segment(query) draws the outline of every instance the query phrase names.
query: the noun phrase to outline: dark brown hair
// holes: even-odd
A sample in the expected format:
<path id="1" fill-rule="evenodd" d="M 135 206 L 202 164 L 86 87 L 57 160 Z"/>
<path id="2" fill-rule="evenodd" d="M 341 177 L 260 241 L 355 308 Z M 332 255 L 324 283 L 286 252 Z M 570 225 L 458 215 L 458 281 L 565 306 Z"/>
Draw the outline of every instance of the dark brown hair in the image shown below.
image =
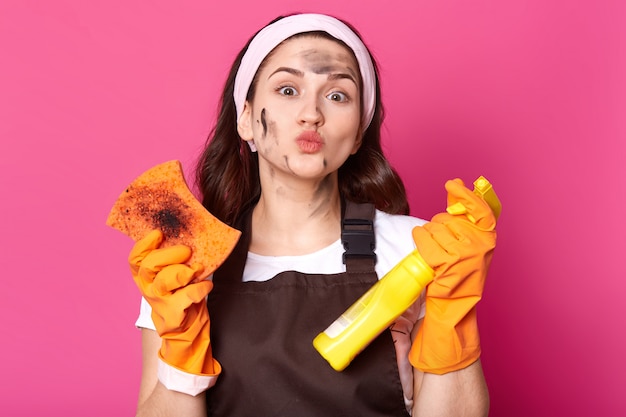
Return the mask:
<path id="1" fill-rule="evenodd" d="M 250 150 L 248 144 L 241 139 L 237 131 L 237 118 L 233 94 L 235 77 L 239 68 L 241 61 L 254 35 L 235 59 L 225 83 L 219 107 L 219 114 L 217 122 L 208 137 L 206 146 L 199 159 L 196 170 L 197 183 L 202 196 L 202 204 L 216 217 L 228 224 L 233 225 L 241 212 L 258 200 L 261 190 L 258 169 L 258 155 Z M 372 121 L 363 134 L 363 140 L 359 150 L 348 158 L 338 171 L 339 188 L 342 198 L 359 203 L 369 202 L 374 204 L 377 209 L 393 214 L 409 214 L 409 208 L 405 188 L 401 179 L 385 157 L 382 150 L 380 133 L 384 114 L 381 99 L 377 64 L 372 56 L 376 77 L 376 105 Z M 256 79 L 249 89 L 247 100 L 252 101 L 255 90 Z M 347 23 L 358 36 L 358 32 Z M 337 40 L 329 35 L 325 34 L 330 39 Z M 282 18 L 280 16 L 269 24 Z"/>

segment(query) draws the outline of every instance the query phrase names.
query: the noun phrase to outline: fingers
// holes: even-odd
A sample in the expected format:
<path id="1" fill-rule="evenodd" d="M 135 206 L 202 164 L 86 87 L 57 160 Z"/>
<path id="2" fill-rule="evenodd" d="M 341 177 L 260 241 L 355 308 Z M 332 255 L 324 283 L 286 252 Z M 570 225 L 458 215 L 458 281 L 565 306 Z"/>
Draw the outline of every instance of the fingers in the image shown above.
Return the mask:
<path id="1" fill-rule="evenodd" d="M 187 299 L 192 303 L 204 302 L 205 297 L 209 294 L 213 287 L 213 282 L 209 280 L 204 280 L 199 282 L 191 284 L 186 287 L 182 290 L 180 290 L 175 294 L 182 297 L 183 296 Z"/>
<path id="2" fill-rule="evenodd" d="M 452 246 L 450 243 L 439 242 L 425 226 L 413 227 L 412 234 L 417 250 L 429 266 L 435 269 L 444 264 L 449 258 L 446 248 Z M 443 236 L 448 239 L 452 240 L 448 233 L 443 234 Z"/>
<path id="3" fill-rule="evenodd" d="M 481 253 L 491 250 L 495 247 L 496 235 L 495 230 L 485 230 L 457 215 L 451 215 L 447 213 L 439 213 L 431 221 L 422 226 L 415 227 L 412 232 L 413 237 L 417 250 L 431 267 L 435 268 L 447 262 L 453 262 L 470 253 Z"/>
<path id="4" fill-rule="evenodd" d="M 187 286 L 202 273 L 203 267 L 199 264 L 195 264 L 191 267 L 184 264 L 173 264 L 164 267 L 155 277 L 153 283 L 153 291 L 159 295 L 165 295 Z"/>
<path id="5" fill-rule="evenodd" d="M 166 300 L 167 305 L 171 307 L 175 307 L 174 310 L 181 314 L 191 305 L 199 303 L 204 303 L 207 296 L 214 286 L 211 280 L 204 280 L 199 282 L 190 284 L 186 286 L 177 289 L 172 292 L 164 294 L 159 296 L 162 300 Z M 170 308 L 170 315 L 172 311 Z"/>
<path id="6" fill-rule="evenodd" d="M 163 234 L 159 229 L 155 229 L 150 232 L 143 238 L 137 241 L 131 250 L 129 255 L 128 260 L 131 266 L 138 267 L 145 257 L 153 250 L 159 247 L 163 239 Z"/>
<path id="7" fill-rule="evenodd" d="M 192 251 L 188 246 L 182 245 L 169 246 L 171 247 L 152 250 L 149 254 L 147 254 L 141 263 L 142 268 L 157 272 L 161 270 L 168 265 L 181 264 L 187 261 L 191 257 Z"/>
<path id="8" fill-rule="evenodd" d="M 448 192 L 448 203 L 447 212 L 455 216 L 462 215 L 466 215 L 467 219 L 482 229 L 487 230 L 493 230 L 496 224 L 496 220 L 494 214 L 488 204 L 480 197 L 466 187 L 460 179 L 446 181 L 445 187 Z"/>
<path id="9" fill-rule="evenodd" d="M 494 229 L 483 229 L 477 224 L 473 224 L 457 216 L 451 215 L 447 213 L 441 213 L 433 217 L 432 221 L 423 226 L 433 235 L 433 239 L 450 252 L 462 250 L 467 252 L 468 248 L 463 248 L 460 246 L 471 246 L 477 251 L 495 247 L 496 233 Z"/>

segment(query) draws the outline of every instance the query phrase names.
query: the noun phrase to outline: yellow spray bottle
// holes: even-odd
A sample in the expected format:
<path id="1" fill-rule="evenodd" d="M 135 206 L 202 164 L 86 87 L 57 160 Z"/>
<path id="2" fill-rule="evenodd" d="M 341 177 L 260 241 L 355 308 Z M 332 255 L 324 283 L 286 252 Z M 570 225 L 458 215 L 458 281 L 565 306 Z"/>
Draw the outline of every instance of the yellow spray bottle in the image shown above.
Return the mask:
<path id="1" fill-rule="evenodd" d="M 427 264 L 418 251 L 414 250 L 401 261 L 362 296 L 323 332 L 318 335 L 313 342 L 314 347 L 329 363 L 336 371 L 341 371 L 385 329 L 389 327 L 394 321 L 416 301 L 423 290 L 434 279 L 434 270 Z M 497 218 L 501 211 L 501 204 L 489 181 L 481 176 L 474 183 L 474 192 L 487 202 Z"/>

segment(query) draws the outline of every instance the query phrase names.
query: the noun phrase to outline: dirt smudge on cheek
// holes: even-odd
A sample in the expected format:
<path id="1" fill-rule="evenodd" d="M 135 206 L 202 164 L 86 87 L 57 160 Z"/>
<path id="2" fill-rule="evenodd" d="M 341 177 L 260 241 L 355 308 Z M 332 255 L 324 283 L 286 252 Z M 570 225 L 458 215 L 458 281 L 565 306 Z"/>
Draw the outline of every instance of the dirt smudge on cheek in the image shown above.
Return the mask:
<path id="1" fill-rule="evenodd" d="M 289 159 L 288 155 L 283 155 L 283 159 L 285 164 L 286 169 L 292 172 L 293 172 L 290 167 L 289 164 Z"/>
<path id="2" fill-rule="evenodd" d="M 261 136 L 257 144 L 257 148 L 258 152 L 263 154 L 268 155 L 272 153 L 273 147 L 271 143 L 266 140 L 267 136 L 270 132 L 272 122 L 268 123 L 268 112 L 264 107 L 261 111 L 259 119 L 255 120 L 258 126 L 259 124 L 262 129 Z"/>
<path id="3" fill-rule="evenodd" d="M 273 150 L 274 146 L 279 146 L 278 136 L 276 133 L 276 122 L 272 120 L 270 115 L 266 108 L 262 108 L 259 119 L 256 120 L 257 125 L 261 125 L 262 131 L 260 141 L 263 145 L 265 154 L 270 154 Z M 267 137 L 272 137 L 274 140 L 271 142 L 266 141 Z"/>
<path id="4" fill-rule="evenodd" d="M 274 138 L 274 142 L 278 147 L 279 143 L 278 136 L 276 126 L 276 122 L 274 121 L 270 121 L 269 124 L 269 134 Z"/>
<path id="5" fill-rule="evenodd" d="M 278 137 L 276 131 L 276 122 L 269 117 L 267 112 L 264 107 L 261 114 L 261 121 L 263 128 L 263 132 L 264 138 L 268 136 L 274 138 L 275 145 L 279 145 L 278 141 Z"/>
<path id="6" fill-rule="evenodd" d="M 263 129 L 263 137 L 264 139 L 267 135 L 268 130 L 267 129 L 266 110 L 264 107 L 261 112 L 260 119 Z"/>

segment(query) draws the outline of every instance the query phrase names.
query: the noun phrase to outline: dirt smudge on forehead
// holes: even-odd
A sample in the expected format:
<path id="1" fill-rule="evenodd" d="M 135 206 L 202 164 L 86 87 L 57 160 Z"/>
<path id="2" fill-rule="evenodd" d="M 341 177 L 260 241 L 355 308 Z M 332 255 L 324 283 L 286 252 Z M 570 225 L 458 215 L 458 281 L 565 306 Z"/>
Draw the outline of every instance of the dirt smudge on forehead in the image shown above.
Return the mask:
<path id="1" fill-rule="evenodd" d="M 354 58 L 350 55 L 346 53 L 335 53 L 324 50 L 320 50 L 314 48 L 301 51 L 298 55 L 303 61 L 306 67 L 306 69 L 316 74 L 329 74 L 339 72 L 347 72 L 356 79 L 358 75 L 354 70 L 358 67 Z"/>

